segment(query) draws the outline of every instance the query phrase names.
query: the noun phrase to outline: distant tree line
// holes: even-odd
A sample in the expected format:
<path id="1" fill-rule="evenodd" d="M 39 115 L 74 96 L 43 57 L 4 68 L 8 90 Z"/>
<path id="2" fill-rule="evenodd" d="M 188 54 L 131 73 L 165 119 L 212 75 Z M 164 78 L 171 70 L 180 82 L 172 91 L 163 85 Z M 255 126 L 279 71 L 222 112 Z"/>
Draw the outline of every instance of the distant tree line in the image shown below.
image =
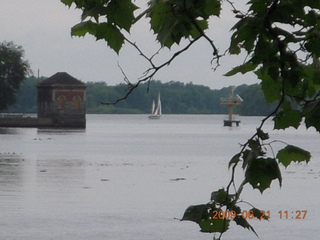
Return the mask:
<path id="1" fill-rule="evenodd" d="M 87 82 L 87 113 L 92 114 L 146 114 L 151 112 L 151 108 L 152 100 L 157 98 L 158 93 L 161 92 L 162 110 L 164 114 L 226 114 L 227 110 L 225 106 L 220 106 L 220 99 L 229 95 L 232 87 L 226 87 L 219 90 L 213 90 L 206 86 L 189 83 L 186 84 L 181 82 L 171 81 L 167 83 L 163 83 L 157 79 L 148 83 L 143 83 L 125 100 L 115 105 L 104 105 L 100 102 L 113 102 L 125 95 L 128 86 L 125 84 L 121 84 L 114 86 L 109 86 L 104 82 Z M 266 115 L 271 113 L 272 105 L 265 102 L 263 93 L 259 84 L 249 85 L 244 84 L 239 86 L 235 89 L 235 94 L 239 94 L 244 101 L 241 106 L 235 107 L 234 112 L 241 115 L 248 116 L 257 116 Z M 17 102 L 8 108 L 10 112 L 37 112 L 37 90 L 36 85 L 45 78 L 43 77 L 39 79 L 33 76 L 26 79 L 21 85 L 20 90 L 17 94 Z"/>
<path id="2" fill-rule="evenodd" d="M 12 42 L 7 42 L 5 41 L 0 43 L 0 110 L 4 110 L 8 109 L 8 107 L 16 102 L 16 94 L 19 90 L 21 84 L 25 79 L 28 75 L 29 77 L 32 72 L 28 60 L 25 59 L 25 54 L 24 50 L 21 46 L 17 45 Z"/>

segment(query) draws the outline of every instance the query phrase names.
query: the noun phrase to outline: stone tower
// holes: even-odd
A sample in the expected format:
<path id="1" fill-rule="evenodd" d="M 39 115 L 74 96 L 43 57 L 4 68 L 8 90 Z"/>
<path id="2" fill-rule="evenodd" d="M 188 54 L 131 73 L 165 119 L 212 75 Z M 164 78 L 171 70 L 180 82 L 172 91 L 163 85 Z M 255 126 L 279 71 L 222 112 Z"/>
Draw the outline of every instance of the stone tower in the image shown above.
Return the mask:
<path id="1" fill-rule="evenodd" d="M 86 84 L 78 80 L 65 72 L 59 72 L 45 80 L 41 82 L 37 85 L 38 93 L 38 118 L 50 118 L 53 122 L 55 127 L 63 127 L 86 128 Z"/>

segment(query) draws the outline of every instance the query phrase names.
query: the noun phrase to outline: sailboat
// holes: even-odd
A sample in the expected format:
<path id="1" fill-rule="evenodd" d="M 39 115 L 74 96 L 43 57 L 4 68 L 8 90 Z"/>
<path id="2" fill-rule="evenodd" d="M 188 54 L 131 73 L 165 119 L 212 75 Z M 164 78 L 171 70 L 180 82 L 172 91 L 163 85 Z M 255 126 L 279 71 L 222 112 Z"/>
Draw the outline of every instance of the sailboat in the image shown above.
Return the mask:
<path id="1" fill-rule="evenodd" d="M 152 108 L 151 115 L 148 116 L 149 119 L 158 119 L 160 118 L 162 114 L 161 103 L 160 96 L 160 92 L 158 95 L 158 101 L 156 106 L 154 99 L 152 105 Z"/>

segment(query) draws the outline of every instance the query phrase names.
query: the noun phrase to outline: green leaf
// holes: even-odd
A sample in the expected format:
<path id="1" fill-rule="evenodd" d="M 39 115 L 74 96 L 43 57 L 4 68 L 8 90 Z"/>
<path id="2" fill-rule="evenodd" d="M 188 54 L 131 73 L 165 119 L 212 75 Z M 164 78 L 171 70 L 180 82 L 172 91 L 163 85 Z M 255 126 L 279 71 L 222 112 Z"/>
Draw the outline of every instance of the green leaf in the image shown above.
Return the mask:
<path id="1" fill-rule="evenodd" d="M 91 21 L 87 21 L 78 24 L 73 27 L 71 33 L 73 36 L 77 36 L 81 37 L 86 35 L 88 33 L 96 37 L 96 40 L 99 40 L 104 39 L 110 47 L 111 48 L 118 53 L 119 53 L 120 50 L 124 42 L 124 37 L 120 30 L 112 24 L 106 23 L 102 23 L 100 24 L 94 23 Z"/>
<path id="2" fill-rule="evenodd" d="M 262 140 L 268 140 L 269 138 L 269 134 L 264 132 L 263 131 L 262 129 L 258 129 L 257 132 L 258 137 Z"/>
<path id="3" fill-rule="evenodd" d="M 92 35 L 94 35 L 96 34 L 98 25 L 89 20 L 90 21 L 85 21 L 78 24 L 72 27 L 71 31 L 71 35 L 74 36 L 83 37 L 88 33 Z"/>
<path id="4" fill-rule="evenodd" d="M 247 150 L 246 149 L 243 153 L 243 161 L 242 168 L 245 169 L 248 165 L 252 161 L 255 159 L 256 155 L 253 151 Z"/>
<path id="5" fill-rule="evenodd" d="M 253 227 L 250 225 L 248 221 L 241 216 L 239 216 L 233 219 L 236 223 L 236 224 L 248 229 L 255 233 L 255 234 L 258 238 L 258 234 L 255 231 Z"/>
<path id="6" fill-rule="evenodd" d="M 207 217 L 207 210 L 208 208 L 206 204 L 203 204 L 199 205 L 194 205 L 190 206 L 186 209 L 182 218 L 181 221 L 191 221 L 195 222 L 199 224 L 203 219 Z"/>
<path id="7" fill-rule="evenodd" d="M 205 8 L 204 10 L 208 17 L 209 16 L 213 15 L 215 16 L 219 16 L 221 11 L 221 1 L 217 0 L 206 0 L 205 3 Z"/>
<path id="8" fill-rule="evenodd" d="M 205 232 L 209 233 L 218 232 L 222 233 L 228 230 L 230 220 L 226 219 L 218 219 L 206 218 L 208 219 L 204 219 L 199 223 L 200 229 L 201 227 L 201 232 Z"/>
<path id="9" fill-rule="evenodd" d="M 238 73 L 240 73 L 244 74 L 248 72 L 252 71 L 256 69 L 257 65 L 254 64 L 250 62 L 248 62 L 246 63 L 241 65 L 234 68 L 230 71 L 223 75 L 226 76 L 232 76 Z"/>
<path id="10" fill-rule="evenodd" d="M 134 15 L 134 11 L 139 8 L 137 6 L 133 4 L 131 0 L 120 0 L 122 1 L 116 0 L 112 0 L 107 6 L 107 10 L 106 14 L 108 21 L 108 23 L 113 23 L 117 25 L 119 27 L 124 29 L 128 32 L 129 32 L 132 25 L 134 19 L 135 19 Z"/>
<path id="11" fill-rule="evenodd" d="M 201 36 L 201 34 L 196 26 L 192 24 L 191 26 L 190 35 L 195 39 Z M 198 27 L 203 31 L 208 28 L 208 22 L 205 20 L 195 20 L 195 23 L 196 21 Z"/>
<path id="12" fill-rule="evenodd" d="M 238 44 L 231 43 L 230 47 L 229 48 L 229 53 L 232 55 L 237 55 L 241 53 L 241 49 Z"/>
<path id="13" fill-rule="evenodd" d="M 258 156 L 262 156 L 266 154 L 265 153 L 261 145 L 261 143 L 259 139 L 260 138 L 256 138 L 248 140 L 248 145 L 250 149 L 251 147 L 252 157 L 255 158 Z"/>
<path id="14" fill-rule="evenodd" d="M 160 43 L 163 46 L 170 48 L 174 43 L 179 44 L 182 38 L 191 38 L 195 39 L 202 36 L 204 30 L 208 29 L 208 18 L 212 15 L 219 15 L 221 8 L 220 0 L 191 1 L 190 0 L 184 1 L 172 0 L 174 1 L 154 1 L 151 5 L 151 9 L 150 14 L 146 15 L 151 18 L 150 22 L 151 28 L 157 36 L 156 38 Z"/>
<path id="15" fill-rule="evenodd" d="M 293 127 L 297 129 L 299 127 L 302 120 L 302 113 L 298 110 L 289 109 L 285 109 L 276 114 L 276 115 L 273 119 L 275 124 L 274 128 L 277 129 L 285 129 L 289 127 Z"/>
<path id="16" fill-rule="evenodd" d="M 304 1 L 306 6 L 308 6 L 312 8 L 315 8 L 320 9 L 320 2 L 318 1 L 310 0 L 306 0 Z"/>
<path id="17" fill-rule="evenodd" d="M 60 0 L 60 1 L 69 7 L 71 6 L 74 1 L 75 0 Z"/>
<path id="18" fill-rule="evenodd" d="M 235 211 L 237 215 L 233 220 L 234 221 L 235 221 L 237 225 L 242 226 L 244 228 L 246 228 L 250 230 L 255 233 L 257 237 L 258 237 L 258 236 L 254 229 L 244 217 L 243 219 L 242 211 L 240 207 L 236 205 L 231 209 L 229 210 L 234 211 Z"/>
<path id="19" fill-rule="evenodd" d="M 303 113 L 305 117 L 305 119 L 306 127 L 308 128 L 313 126 L 319 133 L 320 131 L 320 120 L 319 122 L 320 116 L 320 100 L 314 100 L 316 101 L 311 101 L 306 104 L 305 105 L 303 108 Z"/>
<path id="20" fill-rule="evenodd" d="M 118 28 L 111 24 L 107 23 L 102 23 L 98 25 L 97 30 L 96 36 L 97 40 L 104 39 L 110 47 L 112 49 L 116 52 L 119 53 L 120 49 L 121 49 L 124 42 L 124 37 L 123 35 Z"/>
<path id="21" fill-rule="evenodd" d="M 81 20 L 84 21 L 88 18 L 94 18 L 97 23 L 99 22 L 99 18 L 102 14 L 103 16 L 105 11 L 106 11 L 106 7 L 105 7 L 102 5 L 96 5 L 95 7 L 88 9 L 84 9 L 82 14 L 81 16 Z"/>
<path id="22" fill-rule="evenodd" d="M 150 22 L 151 28 L 157 36 L 157 40 L 161 43 L 160 44 L 169 48 L 173 45 L 174 41 L 171 36 L 172 32 L 172 31 L 177 24 L 178 26 L 178 21 L 172 13 L 171 7 L 170 7 L 169 3 L 162 1 L 158 1 L 158 2 L 154 4 L 150 15 L 148 16 L 151 18 Z"/>
<path id="23" fill-rule="evenodd" d="M 211 200 L 213 200 L 218 203 L 223 204 L 225 203 L 226 199 L 227 193 L 223 187 L 222 189 L 220 189 L 217 191 L 212 192 L 211 195 Z"/>
<path id="24" fill-rule="evenodd" d="M 254 52 L 254 56 L 255 60 L 254 63 L 267 63 L 268 66 L 270 61 L 271 63 L 276 55 L 277 55 L 278 49 L 277 45 L 272 41 L 270 41 L 270 39 L 268 36 L 260 34 L 255 45 Z"/>
<path id="25" fill-rule="evenodd" d="M 268 9 L 267 10 L 268 4 L 268 2 L 266 1 L 256 0 L 252 0 L 250 1 L 251 5 L 250 10 L 251 10 L 258 14 L 259 15 L 264 15 Z"/>
<path id="26" fill-rule="evenodd" d="M 231 37 L 231 42 L 230 46 L 229 51 L 232 54 L 239 54 L 238 47 L 244 48 L 247 52 L 248 54 L 252 53 L 253 50 L 256 44 L 256 39 L 259 35 L 263 29 L 262 26 L 262 21 L 255 17 L 250 17 L 243 17 L 230 29 L 235 31 L 233 35 Z"/>
<path id="27" fill-rule="evenodd" d="M 160 2 L 155 3 L 149 15 L 148 15 L 150 18 L 150 22 L 151 28 L 155 33 L 159 33 L 160 30 L 165 19 L 165 14 L 168 14 L 170 10 L 170 8 L 168 4 L 164 4 L 162 1 L 158 1 Z"/>
<path id="28" fill-rule="evenodd" d="M 230 167 L 236 164 L 240 161 L 240 153 L 239 153 L 234 156 L 233 157 L 229 162 L 228 168 L 230 169 Z"/>
<path id="29" fill-rule="evenodd" d="M 292 163 L 293 162 L 301 162 L 306 161 L 308 164 L 309 160 L 310 162 L 311 156 L 310 152 L 307 151 L 298 147 L 291 145 L 287 145 L 286 147 L 278 151 L 277 156 L 276 156 L 280 163 L 281 163 L 286 167 Z"/>
<path id="30" fill-rule="evenodd" d="M 270 187 L 272 180 L 277 179 L 279 180 L 279 183 L 281 187 L 282 181 L 281 173 L 279 167 L 279 166 L 275 158 L 256 158 L 251 161 L 250 164 L 249 163 L 245 172 L 245 182 L 247 182 L 251 184 L 253 188 L 258 189 L 259 189 L 262 194 L 265 189 L 266 189 Z"/>
<path id="31" fill-rule="evenodd" d="M 310 38 L 308 42 L 304 45 L 306 49 L 310 52 L 311 52 L 317 56 L 318 57 L 320 57 L 320 48 L 319 44 L 320 40 L 319 38 L 312 38 L 314 37 Z"/>
<path id="32" fill-rule="evenodd" d="M 271 76 L 270 75 L 268 69 L 262 68 L 258 69 L 260 70 L 255 71 L 255 73 L 258 77 L 258 78 L 262 80 L 261 84 L 261 88 L 264 94 L 265 98 L 265 100 L 269 103 L 276 102 L 274 101 L 279 101 L 281 98 L 282 86 L 281 81 L 278 80 L 280 79 L 275 79 Z"/>
<path id="33" fill-rule="evenodd" d="M 215 210 L 221 211 L 221 208 L 217 209 L 213 206 L 215 205 L 201 204 L 203 205 L 197 205 L 189 206 L 186 210 L 181 220 L 182 221 L 192 221 L 198 223 L 200 227 L 202 232 L 224 232 L 228 229 L 230 220 L 226 219 L 215 219 L 211 218 L 213 217 L 212 211 Z"/>
<path id="34" fill-rule="evenodd" d="M 261 210 L 254 207 L 248 211 L 251 212 L 252 212 L 253 216 L 259 219 L 259 220 L 263 219 L 265 220 L 269 220 L 269 217 L 264 213 L 266 212 L 261 211 Z"/>
<path id="35" fill-rule="evenodd" d="M 221 205 L 228 205 L 232 199 L 236 195 L 232 194 L 228 194 L 226 190 L 223 188 L 222 188 L 217 191 L 213 191 L 211 194 L 211 199 L 209 200 L 216 202 L 214 203 L 219 203 Z"/>

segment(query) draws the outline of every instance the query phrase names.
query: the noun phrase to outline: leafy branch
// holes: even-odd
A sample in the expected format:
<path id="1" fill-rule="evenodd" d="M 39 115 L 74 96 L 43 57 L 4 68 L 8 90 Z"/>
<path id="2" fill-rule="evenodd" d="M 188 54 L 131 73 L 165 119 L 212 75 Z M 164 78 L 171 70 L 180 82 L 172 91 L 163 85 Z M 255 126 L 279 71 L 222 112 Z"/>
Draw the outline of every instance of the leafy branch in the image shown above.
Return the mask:
<path id="1" fill-rule="evenodd" d="M 306 78 L 305 74 L 312 70 L 312 74 L 319 71 L 311 65 L 303 65 L 296 56 L 300 50 L 305 52 L 306 48 L 301 47 L 295 52 L 290 51 L 290 44 L 296 44 L 302 41 L 306 46 L 308 37 L 301 37 L 301 30 L 298 38 L 279 28 L 276 23 L 278 21 L 283 24 L 289 24 L 278 18 L 287 6 L 278 0 L 274 0 L 267 3 L 259 1 L 251 1 L 251 6 L 248 13 L 240 16 L 240 21 L 232 28 L 235 32 L 232 37 L 229 52 L 233 54 L 239 54 L 242 48 L 248 52 L 248 60 L 242 65 L 235 68 L 225 75 L 231 76 L 237 73 L 255 72 L 262 82 L 262 86 L 267 102 L 278 102 L 274 110 L 264 118 L 254 134 L 245 144 L 241 145 L 241 150 L 228 162 L 231 169 L 231 178 L 226 188 L 212 192 L 214 196 L 208 204 L 201 205 L 203 213 L 201 221 L 197 219 L 199 225 L 202 231 L 219 233 L 218 239 L 220 239 L 229 226 L 231 220 L 243 227 L 251 230 L 257 235 L 253 228 L 246 219 L 241 215 L 242 211 L 238 204 L 244 200 L 239 200 L 243 189 L 247 183 L 262 193 L 270 186 L 272 181 L 278 179 L 281 187 L 282 179 L 279 163 L 286 167 L 293 162 L 310 162 L 311 155 L 308 151 L 288 144 L 276 154 L 272 151 L 272 155 L 268 157 L 266 146 L 276 142 L 264 143 L 270 136 L 262 130 L 267 119 L 273 118 L 276 129 L 284 129 L 290 126 L 299 127 L 302 117 L 308 117 L 311 109 L 301 108 L 295 108 L 296 104 L 305 103 L 310 96 L 314 95 L 312 102 L 313 110 L 319 110 L 319 100 L 314 101 L 319 94 L 312 78 Z M 225 211 L 236 212 L 236 217 L 231 219 L 224 218 L 222 225 L 213 217 L 212 212 L 216 211 L 217 206 Z M 235 173 L 240 161 L 244 172 L 244 178 L 239 187 L 236 188 Z M 314 111 L 306 122 L 307 127 L 314 126 L 319 131 L 319 125 L 314 121 L 316 113 Z M 194 220 L 190 216 L 197 207 L 186 209 L 182 220 Z M 259 211 L 253 211 L 253 216 L 259 218 Z M 305 9 L 305 5 L 299 1 L 300 8 Z M 299 22 L 306 26 L 306 22 L 299 18 Z M 317 49 L 312 49 L 310 53 L 306 53 L 307 57 Z M 202 222 L 206 223 L 207 228 L 203 229 Z M 292 3 L 290 7 L 290 19 L 292 12 Z M 311 2 L 306 2 L 307 7 Z M 291 24 L 297 24 L 296 20 Z M 233 193 L 230 192 L 233 186 Z M 238 14 L 240 12 L 233 9 Z M 308 87 L 312 86 L 312 91 Z M 320 8 L 319 3 L 316 7 Z M 308 81 L 308 85 L 304 84 Z"/>
<path id="2" fill-rule="evenodd" d="M 209 203 L 187 207 L 181 220 L 187 220 L 195 222 L 199 225 L 202 232 L 218 233 L 218 237 L 213 239 L 221 239 L 223 234 L 228 230 L 231 221 L 256 233 L 245 217 L 239 203 L 246 202 L 252 207 L 249 212 L 250 218 L 267 219 L 259 210 L 246 201 L 240 199 L 243 188 L 248 184 L 262 193 L 271 185 L 272 181 L 278 180 L 281 187 L 282 180 L 280 164 L 286 167 L 293 162 L 309 162 L 311 157 L 309 152 L 298 147 L 288 144 L 275 154 L 271 145 L 280 141 L 265 142 L 269 139 L 269 134 L 263 131 L 265 123 L 268 119 L 273 118 L 275 129 L 298 128 L 304 122 L 307 128 L 313 127 L 320 132 L 320 60 L 320 23 L 320 1 L 310 0 L 293 0 L 289 1 L 275 0 L 251 0 L 247 3 L 248 9 L 241 12 L 231 0 L 225 0 L 231 7 L 237 21 L 232 28 L 233 33 L 228 51 L 232 55 L 238 55 L 243 51 L 247 53 L 244 63 L 230 70 L 225 76 L 232 76 L 239 73 L 245 74 L 252 71 L 261 81 L 261 87 L 266 101 L 270 103 L 276 103 L 274 110 L 262 120 L 260 125 L 246 143 L 242 144 L 239 153 L 233 156 L 229 162 L 229 170 L 231 167 L 231 176 L 226 187 L 212 192 Z M 97 40 L 104 40 L 118 54 L 124 44 L 128 43 L 147 61 L 150 66 L 135 83 L 131 82 L 121 67 L 119 67 L 128 86 L 126 96 L 114 102 L 101 104 L 115 104 L 125 99 L 143 82 L 150 82 L 156 74 L 174 61 L 179 56 L 190 49 L 200 39 L 204 39 L 209 43 L 213 56 L 211 63 L 216 60 L 216 68 L 220 65 L 219 59 L 225 54 L 220 55 L 214 41 L 205 33 L 209 26 L 209 18 L 220 16 L 223 0 L 205 0 L 201 1 L 187 0 L 150 0 L 146 9 L 136 16 L 134 12 L 139 8 L 130 0 L 83 1 L 77 0 L 60 0 L 69 7 L 73 4 L 83 12 L 81 22 L 72 28 L 72 36 L 84 36 L 88 33 L 95 36 Z M 136 43 L 129 40 L 124 33 L 130 33 L 132 25 L 137 24 L 142 17 L 150 19 L 150 26 L 161 48 L 149 58 Z M 174 45 L 179 45 L 182 40 L 188 40 L 187 44 L 160 65 L 155 64 L 154 59 L 163 47 L 169 49 Z M 235 174 L 241 162 L 244 173 L 243 179 L 238 188 L 235 180 Z M 222 212 L 232 213 L 232 217 L 226 218 Z M 271 147 L 271 154 L 268 154 L 267 146 Z"/>
<path id="3" fill-rule="evenodd" d="M 216 59 L 216 65 L 215 69 L 220 65 L 219 60 L 223 55 L 219 55 L 218 50 L 213 41 L 205 32 L 208 27 L 208 20 L 210 16 L 219 16 L 221 7 L 219 0 L 207 0 L 202 3 L 198 2 L 176 0 L 170 1 L 157 0 L 148 2 L 148 8 L 137 16 L 134 16 L 134 11 L 139 8 L 129 0 L 117 1 L 113 0 L 105 1 L 92 1 L 95 3 L 86 3 L 82 1 L 72 0 L 60 0 L 69 7 L 74 4 L 83 11 L 82 18 L 82 22 L 74 26 L 71 32 L 73 36 L 84 36 L 88 33 L 96 37 L 97 40 L 105 40 L 112 49 L 118 53 L 125 42 L 126 42 L 136 49 L 140 56 L 147 60 L 150 66 L 135 83 L 128 78 L 122 68 L 119 66 L 125 81 L 128 85 L 127 91 L 123 97 L 118 99 L 114 102 L 101 102 L 101 104 L 113 105 L 124 100 L 143 82 L 150 81 L 162 69 L 169 65 L 179 56 L 190 48 L 195 43 L 200 39 L 203 38 L 207 41 L 213 50 L 213 56 L 211 63 Z M 161 49 L 149 58 L 136 43 L 129 40 L 122 31 L 129 32 L 132 25 L 137 23 L 142 17 L 146 17 L 150 19 L 151 28 L 157 36 L 157 39 L 161 45 Z M 159 65 L 156 65 L 153 60 L 163 47 L 169 48 L 174 44 L 179 45 L 182 39 L 188 40 L 186 46 L 177 51 L 166 61 Z M 102 17 L 105 17 L 106 21 L 101 21 Z M 128 13 L 125 17 L 123 13 Z"/>

